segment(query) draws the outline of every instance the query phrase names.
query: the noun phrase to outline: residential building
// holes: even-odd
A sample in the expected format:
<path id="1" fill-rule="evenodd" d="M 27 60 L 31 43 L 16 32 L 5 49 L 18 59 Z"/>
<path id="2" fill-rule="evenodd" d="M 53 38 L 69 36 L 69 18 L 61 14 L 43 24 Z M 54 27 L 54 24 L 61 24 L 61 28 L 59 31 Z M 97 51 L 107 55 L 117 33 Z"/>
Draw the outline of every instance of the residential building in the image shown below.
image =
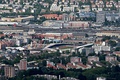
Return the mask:
<path id="1" fill-rule="evenodd" d="M 79 57 L 71 57 L 70 60 L 71 63 L 80 63 L 81 62 L 81 58 Z"/>
<path id="2" fill-rule="evenodd" d="M 98 45 L 94 45 L 93 47 L 94 49 L 96 54 L 97 54 L 102 51 L 110 51 L 111 49 L 111 47 L 110 46 Z"/>
<path id="3" fill-rule="evenodd" d="M 105 60 L 109 62 L 113 61 L 117 61 L 117 57 L 115 56 L 107 56 L 106 55 Z"/>
<path id="4" fill-rule="evenodd" d="M 84 47 L 85 51 L 87 57 L 90 53 L 94 53 L 94 49 L 90 47 L 91 48 L 85 48 Z"/>
<path id="5" fill-rule="evenodd" d="M 96 36 L 112 36 L 110 37 L 114 36 L 120 38 L 120 31 L 118 30 L 113 30 L 105 31 L 106 30 L 98 32 L 97 31 Z"/>
<path id="6" fill-rule="evenodd" d="M 69 19 L 69 15 L 65 13 L 63 14 L 62 15 L 62 20 L 65 21 L 71 21 Z"/>
<path id="7" fill-rule="evenodd" d="M 56 65 L 57 69 L 66 69 L 66 68 L 63 64 L 59 63 Z"/>
<path id="8" fill-rule="evenodd" d="M 40 68 L 36 65 L 28 65 L 27 68 L 27 70 L 32 69 L 38 69 Z"/>
<path id="9" fill-rule="evenodd" d="M 115 54 L 115 55 L 120 57 L 120 51 L 116 51 L 112 53 Z"/>
<path id="10" fill-rule="evenodd" d="M 66 12 L 67 11 L 68 12 L 69 11 L 74 12 L 74 7 L 63 7 L 63 11 Z"/>
<path id="11" fill-rule="evenodd" d="M 12 46 L 12 42 L 6 40 L 2 40 L 1 42 L 0 40 L 0 49 L 4 50 L 7 46 L 8 47 Z"/>
<path id="12" fill-rule="evenodd" d="M 109 21 L 115 21 L 119 19 L 119 14 L 117 13 L 106 13 L 106 20 Z"/>
<path id="13" fill-rule="evenodd" d="M 2 75 L 0 75 L 0 80 L 7 80 L 7 77 L 6 77 Z"/>
<path id="14" fill-rule="evenodd" d="M 71 21 L 75 21 L 76 17 L 76 14 L 72 12 L 69 14 L 69 20 Z"/>
<path id="15" fill-rule="evenodd" d="M 81 7 L 83 8 L 78 11 L 83 12 L 85 11 L 88 12 L 90 11 L 90 5 L 82 5 Z"/>
<path id="16" fill-rule="evenodd" d="M 0 4 L 0 8 L 7 8 L 8 6 L 8 4 Z"/>
<path id="17" fill-rule="evenodd" d="M 67 63 L 66 67 L 68 68 L 66 69 L 76 69 L 78 67 L 73 63 Z"/>
<path id="18" fill-rule="evenodd" d="M 53 3 L 50 8 L 50 11 L 61 11 L 61 6 L 57 6 L 57 4 L 55 3 Z"/>
<path id="19" fill-rule="evenodd" d="M 42 5 L 46 8 L 50 7 L 49 6 L 49 3 L 42 3 Z"/>
<path id="20" fill-rule="evenodd" d="M 55 66 L 55 64 L 53 62 L 47 61 L 46 67 L 53 68 L 53 69 L 57 69 Z"/>
<path id="21" fill-rule="evenodd" d="M 88 28 L 90 26 L 89 22 L 85 21 L 70 21 L 69 24 L 69 28 Z"/>
<path id="22" fill-rule="evenodd" d="M 15 68 L 11 66 L 5 66 L 4 69 L 4 73 L 6 77 L 11 78 L 15 76 Z"/>
<path id="23" fill-rule="evenodd" d="M 69 21 L 74 21 L 76 18 L 76 14 L 72 12 L 69 14 L 63 13 L 62 16 L 62 20 L 66 22 Z"/>
<path id="24" fill-rule="evenodd" d="M 95 56 L 88 56 L 88 60 L 89 62 L 93 62 L 94 61 L 95 62 L 99 61 L 99 57 Z"/>
<path id="25" fill-rule="evenodd" d="M 21 61 L 20 59 L 19 68 L 21 70 L 27 70 L 27 60 L 26 59 L 22 59 Z"/>
<path id="26" fill-rule="evenodd" d="M 81 63 L 76 63 L 75 65 L 77 66 L 76 69 L 82 69 L 83 70 L 92 68 L 90 67 L 92 66 L 85 65 Z"/>

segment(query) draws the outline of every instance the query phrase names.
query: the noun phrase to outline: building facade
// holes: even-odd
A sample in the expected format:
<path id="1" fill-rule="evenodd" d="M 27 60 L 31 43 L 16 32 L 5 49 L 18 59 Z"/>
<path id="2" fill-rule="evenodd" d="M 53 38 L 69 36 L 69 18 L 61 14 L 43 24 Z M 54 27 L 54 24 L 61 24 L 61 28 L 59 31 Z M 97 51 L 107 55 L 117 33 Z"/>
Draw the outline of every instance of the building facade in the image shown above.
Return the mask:
<path id="1" fill-rule="evenodd" d="M 20 59 L 19 68 L 21 70 L 27 70 L 27 60 L 26 59 L 22 59 L 21 61 Z"/>
<path id="2" fill-rule="evenodd" d="M 104 23 L 105 21 L 105 12 L 98 12 L 96 18 L 96 22 L 99 23 Z"/>
<path id="3" fill-rule="evenodd" d="M 15 76 L 15 68 L 11 66 L 5 66 L 4 69 L 4 73 L 6 77 L 11 78 Z"/>

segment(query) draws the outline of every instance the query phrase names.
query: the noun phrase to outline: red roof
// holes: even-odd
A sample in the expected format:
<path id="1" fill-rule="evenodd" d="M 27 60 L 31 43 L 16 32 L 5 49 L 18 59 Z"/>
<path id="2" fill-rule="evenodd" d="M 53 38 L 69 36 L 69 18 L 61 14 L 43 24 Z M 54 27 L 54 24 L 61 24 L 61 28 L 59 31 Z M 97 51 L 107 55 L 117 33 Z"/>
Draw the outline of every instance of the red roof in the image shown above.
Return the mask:
<path id="1" fill-rule="evenodd" d="M 78 67 L 72 64 L 73 63 L 69 63 L 68 62 L 67 67 L 73 68 L 77 68 Z"/>
<path id="2" fill-rule="evenodd" d="M 62 64 L 60 63 L 56 65 L 58 66 L 56 67 L 66 69 L 66 67 Z"/>
<path id="3" fill-rule="evenodd" d="M 46 66 L 54 69 L 58 69 L 56 67 L 50 64 L 46 64 L 48 65 Z"/>
<path id="4" fill-rule="evenodd" d="M 87 66 L 81 63 L 76 64 L 84 68 L 87 68 Z"/>

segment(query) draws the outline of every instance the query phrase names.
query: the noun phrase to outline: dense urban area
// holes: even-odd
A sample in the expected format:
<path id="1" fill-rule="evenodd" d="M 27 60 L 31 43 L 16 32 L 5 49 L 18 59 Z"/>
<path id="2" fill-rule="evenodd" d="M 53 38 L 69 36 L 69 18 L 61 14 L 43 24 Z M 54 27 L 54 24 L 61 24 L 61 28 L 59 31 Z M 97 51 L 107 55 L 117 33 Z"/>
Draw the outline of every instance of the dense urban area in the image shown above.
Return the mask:
<path id="1" fill-rule="evenodd" d="M 0 0 L 0 80 L 120 80 L 120 0 Z"/>

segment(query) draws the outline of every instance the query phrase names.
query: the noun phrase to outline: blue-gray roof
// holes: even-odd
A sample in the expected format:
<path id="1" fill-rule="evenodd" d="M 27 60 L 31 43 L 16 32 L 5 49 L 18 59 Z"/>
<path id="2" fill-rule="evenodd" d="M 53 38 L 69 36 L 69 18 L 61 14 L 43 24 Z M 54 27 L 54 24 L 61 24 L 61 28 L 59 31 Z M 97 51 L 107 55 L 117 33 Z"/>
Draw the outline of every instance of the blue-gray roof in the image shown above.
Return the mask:
<path id="1" fill-rule="evenodd" d="M 79 15 L 79 17 L 95 17 L 95 13 L 93 12 L 80 12 Z"/>

